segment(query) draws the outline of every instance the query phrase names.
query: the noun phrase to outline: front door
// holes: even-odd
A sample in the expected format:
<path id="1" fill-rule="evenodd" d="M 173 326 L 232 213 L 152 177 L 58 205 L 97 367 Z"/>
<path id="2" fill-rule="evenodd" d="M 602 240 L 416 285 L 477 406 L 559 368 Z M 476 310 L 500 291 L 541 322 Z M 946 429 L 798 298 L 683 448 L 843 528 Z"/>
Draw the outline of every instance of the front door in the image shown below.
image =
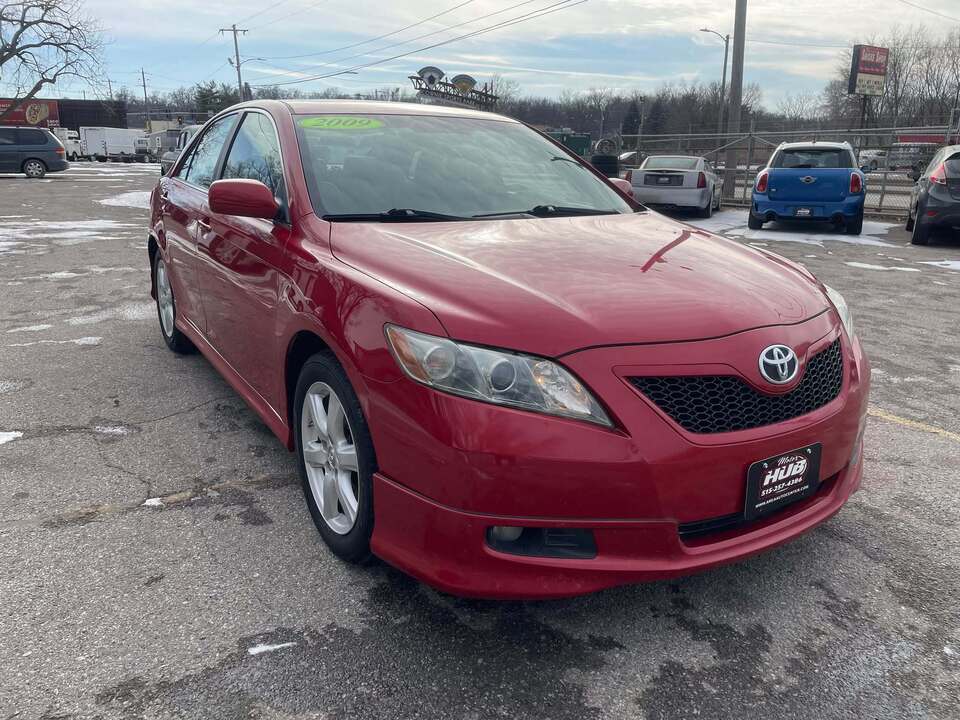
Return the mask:
<path id="1" fill-rule="evenodd" d="M 272 119 L 262 112 L 251 111 L 245 114 L 224 160 L 220 177 L 224 179 L 240 178 L 260 181 L 270 187 L 282 208 L 276 221 L 215 214 L 205 207 L 206 215 L 201 218 L 198 245 L 202 270 L 200 279 L 207 322 L 207 335 L 211 343 L 238 373 L 274 408 L 281 407 L 278 360 L 283 355 L 279 346 L 277 315 L 281 275 L 286 274 L 286 246 L 290 233 L 286 218 L 286 191 L 280 147 Z"/>

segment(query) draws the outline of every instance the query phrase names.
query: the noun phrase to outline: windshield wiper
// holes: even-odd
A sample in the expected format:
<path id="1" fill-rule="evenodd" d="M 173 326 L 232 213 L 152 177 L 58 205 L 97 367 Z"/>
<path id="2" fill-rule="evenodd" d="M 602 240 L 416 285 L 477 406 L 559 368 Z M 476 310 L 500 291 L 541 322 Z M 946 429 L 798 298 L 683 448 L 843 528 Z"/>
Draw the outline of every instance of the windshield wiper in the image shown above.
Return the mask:
<path id="1" fill-rule="evenodd" d="M 502 212 L 478 214 L 472 217 L 479 218 L 504 216 L 531 215 L 537 217 L 552 217 L 586 215 L 597 215 L 620 214 L 619 211 L 612 209 L 603 209 L 569 206 L 545 205 L 539 205 L 527 210 L 522 210 Z"/>
<path id="2" fill-rule="evenodd" d="M 340 221 L 344 222 L 355 221 L 397 222 L 434 221 L 456 221 L 469 219 L 465 217 L 409 208 L 394 208 L 383 212 L 375 213 L 356 213 L 326 214 L 321 217 L 329 221 Z"/>

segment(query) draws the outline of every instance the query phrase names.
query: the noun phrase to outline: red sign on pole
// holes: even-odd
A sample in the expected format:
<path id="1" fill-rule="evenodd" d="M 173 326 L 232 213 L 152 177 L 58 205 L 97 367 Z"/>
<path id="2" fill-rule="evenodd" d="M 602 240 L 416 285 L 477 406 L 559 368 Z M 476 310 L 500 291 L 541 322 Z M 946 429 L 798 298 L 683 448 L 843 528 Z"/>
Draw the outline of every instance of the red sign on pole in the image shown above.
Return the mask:
<path id="1" fill-rule="evenodd" d="M 59 108 L 57 100 L 44 100 L 32 99 L 21 104 L 9 115 L 2 120 L 4 125 L 25 125 L 41 127 L 59 127 Z M 0 114 L 15 102 L 10 99 L 0 99 Z"/>
<path id="2" fill-rule="evenodd" d="M 888 55 L 889 51 L 885 48 L 872 46 L 862 45 L 860 49 L 859 63 L 858 72 L 885 76 L 887 72 Z"/>

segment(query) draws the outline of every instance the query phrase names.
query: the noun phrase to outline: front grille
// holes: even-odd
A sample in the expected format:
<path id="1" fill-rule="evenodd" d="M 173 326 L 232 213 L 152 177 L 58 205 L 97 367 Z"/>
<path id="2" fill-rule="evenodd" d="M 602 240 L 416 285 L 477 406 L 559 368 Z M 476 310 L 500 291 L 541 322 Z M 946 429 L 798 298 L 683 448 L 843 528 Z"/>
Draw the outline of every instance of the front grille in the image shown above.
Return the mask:
<path id="1" fill-rule="evenodd" d="M 708 376 L 630 377 L 629 381 L 686 431 L 700 434 L 738 431 L 782 422 L 811 412 L 825 405 L 838 396 L 842 385 L 843 367 L 841 344 L 839 338 L 827 348 L 809 358 L 802 381 L 793 390 L 785 394 L 775 395 L 759 392 L 737 376 Z"/>

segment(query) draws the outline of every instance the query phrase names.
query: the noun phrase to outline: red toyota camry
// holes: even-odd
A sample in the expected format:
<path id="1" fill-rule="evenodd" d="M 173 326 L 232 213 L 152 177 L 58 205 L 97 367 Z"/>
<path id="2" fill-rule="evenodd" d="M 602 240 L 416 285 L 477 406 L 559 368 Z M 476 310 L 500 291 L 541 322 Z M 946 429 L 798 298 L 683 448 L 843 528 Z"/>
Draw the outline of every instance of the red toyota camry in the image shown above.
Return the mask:
<path id="1" fill-rule="evenodd" d="M 618 181 L 609 181 L 550 139 L 514 120 L 491 114 L 431 106 L 382 103 L 268 101 L 234 106 L 208 122 L 153 192 L 149 253 L 162 335 L 173 352 L 200 350 L 297 457 L 306 501 L 320 534 L 336 556 L 358 562 L 372 554 L 438 588 L 459 595 L 505 598 L 567 596 L 625 583 L 671 577 L 735 561 L 790 540 L 835 514 L 859 485 L 870 369 L 843 298 L 795 263 L 665 218 L 634 203 Z"/>

